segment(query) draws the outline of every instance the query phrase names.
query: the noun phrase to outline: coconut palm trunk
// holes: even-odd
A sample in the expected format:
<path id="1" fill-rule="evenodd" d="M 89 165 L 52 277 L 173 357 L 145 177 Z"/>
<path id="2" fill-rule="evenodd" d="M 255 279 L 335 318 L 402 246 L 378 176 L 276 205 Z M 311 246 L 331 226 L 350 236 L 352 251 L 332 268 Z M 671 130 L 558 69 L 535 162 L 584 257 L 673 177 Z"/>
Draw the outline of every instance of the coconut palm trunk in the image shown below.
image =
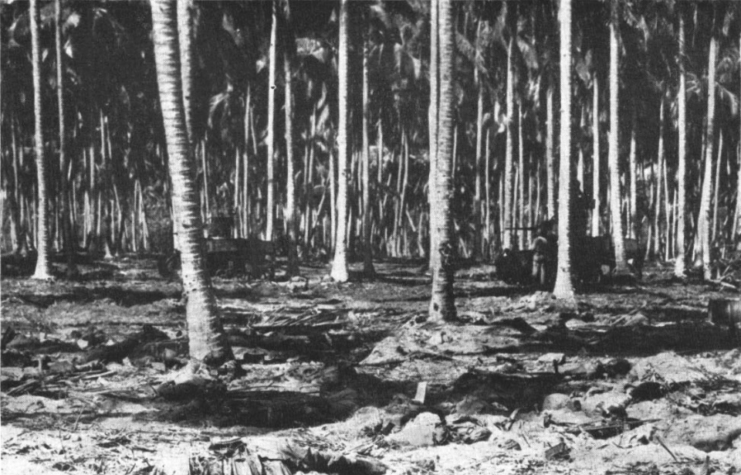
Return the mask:
<path id="1" fill-rule="evenodd" d="M 58 195 L 58 201 L 60 205 L 58 212 L 61 216 L 61 223 L 64 235 L 64 243 L 67 256 L 67 273 L 71 274 L 75 268 L 75 244 L 69 201 L 69 189 L 67 178 L 67 147 L 65 111 L 63 74 L 64 68 L 62 34 L 63 23 L 62 16 L 61 0 L 55 0 L 55 18 L 56 22 L 55 35 L 56 57 L 57 99 L 59 127 L 59 159 L 60 189 Z"/>
<path id="2" fill-rule="evenodd" d="M 555 116 L 553 94 L 554 96 L 554 89 L 553 84 L 549 84 L 547 92 L 546 107 L 547 120 L 546 127 L 546 166 L 547 178 L 546 189 L 547 215 L 548 219 L 552 219 L 556 217 L 556 181 L 555 158 L 554 144 L 555 130 Z"/>
<path id="3" fill-rule="evenodd" d="M 432 269 L 438 266 L 437 260 L 438 254 L 432 250 L 437 248 L 435 229 L 436 225 L 432 211 L 432 202 L 434 198 L 434 193 L 433 189 L 436 175 L 438 126 L 439 86 L 439 31 L 437 27 L 439 23 L 439 3 L 434 0 L 431 4 L 430 53 L 430 102 L 428 112 L 429 142 L 429 165 L 428 190 L 428 200 L 430 208 L 429 229 L 430 248 L 429 253 L 429 268 Z M 379 171 L 381 168 L 379 159 Z"/>
<path id="4" fill-rule="evenodd" d="M 371 226 L 370 179 L 370 143 L 369 132 L 370 122 L 369 75 L 369 54 L 370 44 L 366 34 L 363 47 L 363 72 L 362 95 L 362 183 L 362 203 L 363 207 L 362 218 L 363 240 L 363 251 L 364 255 L 363 264 L 363 271 L 367 276 L 371 276 L 375 274 L 372 257 L 373 257 Z M 377 166 L 381 167 L 380 159 Z"/>
<path id="5" fill-rule="evenodd" d="M 293 69 L 294 43 L 290 29 L 291 21 L 290 6 L 287 2 L 285 7 L 286 23 L 285 21 L 284 48 L 285 104 L 285 131 L 286 153 L 286 204 L 284 217 L 287 229 L 288 247 L 288 274 L 294 276 L 299 274 L 299 266 L 297 248 L 297 213 L 294 145 L 293 102 Z"/>
<path id="6" fill-rule="evenodd" d="M 716 98 L 715 99 L 716 83 L 717 42 L 718 42 L 715 32 L 712 33 L 708 57 L 708 87 L 706 129 L 705 136 L 706 142 L 704 162 L 704 173 L 700 209 L 698 220 L 698 233 L 700 242 L 704 279 L 708 280 L 712 278 L 711 255 L 711 204 L 713 171 L 714 137 Z"/>
<path id="7" fill-rule="evenodd" d="M 34 121 L 34 151 L 36 160 L 37 182 L 37 219 L 36 240 L 37 260 L 33 279 L 47 280 L 52 278 L 51 273 L 49 257 L 51 241 L 49 230 L 49 205 L 47 193 L 47 175 L 43 128 L 41 78 L 40 23 L 38 0 L 31 0 L 30 5 L 32 49 L 32 66 Z"/>
<path id="8" fill-rule="evenodd" d="M 348 192 L 348 182 L 350 151 L 349 97 L 349 76 L 348 63 L 350 51 L 349 44 L 350 39 L 349 28 L 349 0 L 341 0 L 340 5 L 338 64 L 339 99 L 338 150 L 337 209 L 337 222 L 334 258 L 332 264 L 331 275 L 332 279 L 338 282 L 345 282 L 349 280 L 347 256 Z"/>
<path id="9" fill-rule="evenodd" d="M 182 87 L 184 115 L 189 146 L 193 151 L 195 146 L 192 123 L 193 121 L 192 92 L 192 48 L 193 24 L 192 9 L 194 8 L 193 0 L 178 1 L 177 8 L 178 36 L 178 42 L 180 49 L 180 68 Z M 182 233 L 181 224 L 181 212 L 173 201 L 172 205 L 173 211 L 173 225 L 175 232 L 175 239 L 179 239 Z M 208 199 L 206 179 L 207 175 L 204 167 L 204 191 L 205 199 Z M 177 246 L 179 249 L 179 242 Z"/>
<path id="10" fill-rule="evenodd" d="M 435 221 L 432 231 L 436 245 L 430 252 L 438 254 L 435 260 L 436 266 L 432 268 L 432 292 L 429 313 L 431 321 L 448 321 L 456 319 L 456 313 L 453 288 L 454 270 L 453 262 L 455 253 L 451 207 L 453 192 L 453 159 L 454 149 L 453 142 L 454 96 L 454 36 L 452 0 L 439 0 L 438 26 L 433 24 L 431 28 L 439 30 L 439 107 L 437 120 L 438 126 L 437 159 L 434 181 L 430 184 L 433 190 L 431 204 L 431 221 Z"/>
<path id="11" fill-rule="evenodd" d="M 624 242 L 621 206 L 622 201 L 621 197 L 619 159 L 619 35 L 618 12 L 619 0 L 610 0 L 610 56 L 609 79 L 610 120 L 609 153 L 608 159 L 609 163 L 610 187 L 611 232 L 615 255 L 616 273 L 623 275 L 629 273 L 624 250 Z"/>
<path id="12" fill-rule="evenodd" d="M 510 19 L 510 37 L 508 47 L 506 87 L 506 110 L 507 114 L 506 147 L 504 175 L 504 219 L 503 249 L 511 249 L 514 244 L 514 222 L 513 217 L 515 208 L 514 197 L 514 121 L 515 115 L 514 86 L 515 67 L 514 63 L 516 24 L 516 12 L 508 12 Z M 507 4 L 507 8 L 515 9 L 514 1 Z"/>
<path id="13" fill-rule="evenodd" d="M 558 216 L 558 266 L 554 290 L 554 296 L 575 306 L 574 289 L 571 272 L 571 246 L 573 239 L 571 222 L 572 192 L 571 127 L 571 81 L 572 51 L 571 27 L 572 15 L 571 0 L 562 0 L 559 9 L 560 37 L 560 136 Z"/>
<path id="14" fill-rule="evenodd" d="M 180 210 L 182 233 L 180 239 L 182 267 L 181 273 L 186 307 L 190 357 L 211 365 L 217 365 L 233 357 L 220 321 L 218 310 L 205 264 L 201 216 L 199 210 L 198 193 L 195 183 L 196 160 L 188 139 L 183 102 L 182 81 L 178 51 L 176 0 L 152 0 L 153 35 L 158 87 L 167 146 L 168 164 L 172 182 L 172 200 L 176 209 Z"/>
<path id="15" fill-rule="evenodd" d="M 600 159 L 601 155 L 600 150 L 599 108 L 599 80 L 595 72 L 593 82 L 593 104 L 592 108 L 593 132 L 593 157 L 592 180 L 592 195 L 594 202 L 592 210 L 591 232 L 593 236 L 600 236 L 600 224 L 601 220 L 600 211 L 600 172 L 601 166 Z"/>
<path id="16" fill-rule="evenodd" d="M 267 173 L 266 216 L 265 239 L 269 241 L 273 241 L 274 235 L 275 207 L 275 109 L 275 99 L 277 68 L 277 53 L 278 31 L 277 18 L 278 0 L 273 0 L 272 9 L 272 23 L 270 40 L 269 57 L 268 115 L 267 130 Z"/>
<path id="17" fill-rule="evenodd" d="M 687 194 L 686 183 L 686 148 L 687 144 L 686 131 L 686 82 L 685 59 L 685 31 L 684 10 L 679 6 L 677 12 L 679 17 L 678 40 L 679 46 L 678 63 L 679 69 L 678 106 L 678 141 L 677 190 L 677 207 L 676 211 L 677 225 L 676 239 L 677 253 L 674 270 L 675 276 L 682 278 L 686 275 L 686 251 L 685 247 L 686 225 L 685 217 L 686 211 L 686 198 Z M 671 243 L 667 239 L 667 249 Z"/>

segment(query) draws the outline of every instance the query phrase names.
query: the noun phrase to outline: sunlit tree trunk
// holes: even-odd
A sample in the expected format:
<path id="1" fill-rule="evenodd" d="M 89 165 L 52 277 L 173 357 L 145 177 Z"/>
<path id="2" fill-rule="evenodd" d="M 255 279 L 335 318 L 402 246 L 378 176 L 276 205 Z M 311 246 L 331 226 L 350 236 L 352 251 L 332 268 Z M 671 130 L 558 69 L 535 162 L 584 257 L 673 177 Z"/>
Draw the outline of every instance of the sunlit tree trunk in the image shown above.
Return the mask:
<path id="1" fill-rule="evenodd" d="M 594 202 L 592 210 L 592 230 L 591 232 L 592 236 L 600 236 L 600 223 L 601 219 L 600 212 L 600 178 L 601 165 L 599 115 L 599 81 L 596 72 L 593 79 L 593 104 L 592 108 L 593 148 L 592 189 L 592 195 Z"/>
<path id="2" fill-rule="evenodd" d="M 723 152 L 724 138 L 723 131 L 720 130 L 719 135 L 717 156 L 715 170 L 715 175 L 712 206 L 712 226 L 711 230 L 712 234 L 710 239 L 712 243 L 716 242 L 720 228 L 720 223 L 718 219 L 718 212 L 720 196 L 719 196 L 721 172 L 723 163 Z"/>
<path id="3" fill-rule="evenodd" d="M 678 36 L 679 50 L 678 58 L 679 74 L 678 101 L 678 141 L 677 189 L 676 193 L 677 201 L 676 215 L 677 225 L 676 238 L 677 254 L 674 271 L 675 276 L 682 278 L 686 275 L 686 247 L 685 243 L 686 229 L 685 215 L 687 210 L 686 201 L 687 190 L 686 185 L 686 97 L 685 47 L 685 31 L 684 12 L 682 8 L 678 6 L 679 26 Z M 669 246 L 669 240 L 666 245 Z"/>
<path id="4" fill-rule="evenodd" d="M 438 126 L 437 164 L 434 180 L 431 184 L 433 191 L 431 203 L 431 212 L 435 225 L 431 233 L 437 235 L 433 241 L 437 246 L 430 251 L 437 254 L 436 266 L 432 268 L 432 286 L 429 316 L 432 321 L 448 321 L 456 319 L 453 284 L 454 274 L 453 262 L 455 250 L 451 204 L 453 193 L 453 152 L 454 90 L 454 29 L 452 0 L 439 0 L 438 27 L 433 24 L 432 29 L 439 30 L 439 107 L 437 120 Z"/>
<path id="5" fill-rule="evenodd" d="M 433 230 L 438 227 L 434 221 L 435 217 L 432 212 L 433 191 L 436 174 L 438 137 L 439 77 L 439 31 L 436 26 L 439 22 L 439 2 L 433 1 L 431 5 L 430 52 L 430 101 L 428 113 L 429 141 L 429 157 L 428 200 L 430 209 L 429 230 L 430 249 L 429 254 L 429 268 L 433 269 L 439 266 L 437 260 L 439 256 L 433 249 L 437 249 L 436 234 Z M 379 154 L 383 150 L 379 148 Z M 379 174 L 380 172 L 380 162 L 379 160 Z"/>
<path id="6" fill-rule="evenodd" d="M 525 158 L 522 126 L 523 120 L 522 104 L 520 100 L 517 108 L 518 126 L 518 190 L 518 196 L 516 208 L 518 217 L 517 226 L 521 228 L 525 227 L 525 212 L 526 208 L 525 203 L 526 189 L 526 162 Z M 519 229 L 517 231 L 519 249 L 526 249 L 527 230 Z"/>
<path id="7" fill-rule="evenodd" d="M 507 116 L 506 143 L 505 165 L 504 169 L 505 179 L 504 201 L 503 205 L 504 211 L 503 249 L 511 249 L 513 245 L 514 233 L 514 225 L 513 218 L 515 209 L 513 184 L 514 180 L 514 134 L 513 132 L 515 115 L 514 92 L 514 82 L 515 70 L 514 59 L 516 35 L 516 11 L 506 13 L 512 18 L 509 22 L 510 26 L 510 37 L 508 47 L 506 97 L 506 112 Z M 516 9 L 514 2 L 508 2 L 507 8 Z"/>
<path id="8" fill-rule="evenodd" d="M 717 59 L 717 38 L 714 31 L 711 39 L 708 57 L 708 99 L 705 137 L 706 141 L 702 192 L 698 222 L 698 229 L 703 267 L 703 275 L 706 280 L 712 279 L 710 231 L 711 227 L 711 208 L 710 204 L 712 193 L 712 173 L 713 167 L 715 114 L 716 100 L 715 96 L 716 86 L 715 82 L 716 76 L 715 72 Z"/>
<path id="9" fill-rule="evenodd" d="M 287 165 L 286 172 L 286 197 L 285 220 L 287 229 L 288 247 L 288 274 L 292 276 L 299 275 L 299 265 L 297 251 L 296 189 L 295 182 L 294 132 L 293 117 L 294 113 L 293 102 L 293 78 L 292 63 L 294 42 L 289 29 L 291 24 L 289 5 L 286 5 L 286 26 L 284 62 L 285 90 L 285 126 L 286 160 Z"/>
<path id="10" fill-rule="evenodd" d="M 31 0 L 30 4 L 33 88 L 34 122 L 34 151 L 36 160 L 37 180 L 37 221 L 36 238 L 37 260 L 33 279 L 47 280 L 52 278 L 49 257 L 50 250 L 49 217 L 49 206 L 47 192 L 47 179 L 46 160 L 44 146 L 42 107 L 41 59 L 40 42 L 40 21 L 38 0 Z"/>
<path id="11" fill-rule="evenodd" d="M 278 31 L 277 18 L 278 0 L 273 0 L 272 11 L 272 21 L 270 41 L 269 56 L 268 116 L 267 129 L 267 189 L 266 218 L 265 239 L 271 242 L 274 238 L 275 204 L 275 111 L 276 106 L 275 101 L 275 94 L 277 87 L 276 79 L 277 71 L 277 39 Z"/>
<path id="12" fill-rule="evenodd" d="M 572 11 L 571 0 L 562 0 L 559 7 L 560 53 L 560 135 L 558 229 L 558 266 L 554 291 L 554 296 L 567 302 L 572 305 L 576 304 L 571 272 L 571 246 L 573 239 L 571 222 L 572 190 L 571 129 L 571 90 L 572 44 L 571 31 Z"/>
<path id="13" fill-rule="evenodd" d="M 182 80 L 179 59 L 175 0 L 152 0 L 153 34 L 158 86 L 167 147 L 169 169 L 172 177 L 172 199 L 182 214 L 181 225 L 183 233 L 180 239 L 182 267 L 181 273 L 186 307 L 190 357 L 214 366 L 233 357 L 220 321 L 218 310 L 205 264 L 203 245 L 202 223 L 199 210 L 198 193 L 195 183 L 196 160 L 188 139 L 183 103 Z"/>
<path id="14" fill-rule="evenodd" d="M 478 258 L 482 256 L 484 251 L 482 245 L 485 241 L 482 229 L 482 194 L 483 190 L 482 183 L 482 168 L 484 159 L 483 152 L 484 130 L 484 86 L 481 82 L 480 74 L 478 68 L 474 66 L 474 79 L 475 85 L 478 91 L 477 107 L 476 150 L 474 180 L 475 180 L 474 193 L 474 222 L 473 257 Z M 481 31 L 483 23 L 480 19 L 479 22 L 476 43 L 477 57 L 479 54 L 479 50 Z"/>
<path id="15" fill-rule="evenodd" d="M 555 157 L 554 143 L 555 133 L 555 114 L 553 101 L 554 89 L 554 85 L 550 83 L 547 91 L 546 110 L 547 115 L 546 136 L 546 162 L 547 181 L 546 185 L 547 215 L 548 219 L 552 219 L 556 217 L 556 180 Z"/>
<path id="16" fill-rule="evenodd" d="M 364 254 L 363 267 L 364 274 L 371 276 L 375 274 L 373 263 L 373 256 L 371 226 L 370 179 L 370 140 L 369 136 L 370 120 L 369 75 L 369 54 L 370 44 L 366 34 L 364 38 L 363 53 L 363 73 L 362 94 L 362 155 L 362 198 L 363 210 L 362 214 L 363 244 L 363 250 Z M 379 157 L 378 166 L 381 166 Z"/>
<path id="17" fill-rule="evenodd" d="M 661 257 L 661 232 L 662 196 L 662 177 L 664 176 L 665 162 L 664 140 L 665 120 L 665 106 L 663 96 L 660 103 L 660 114 L 658 154 L 656 168 L 653 174 L 653 185 L 654 217 L 654 253 L 656 257 Z M 669 246 L 671 242 L 671 230 L 668 225 L 665 231 L 666 245 Z M 664 212 L 668 214 L 670 209 L 665 208 Z"/>
<path id="18" fill-rule="evenodd" d="M 629 178 L 630 184 L 629 207 L 628 224 L 629 222 L 630 237 L 634 239 L 639 239 L 639 218 L 637 215 L 637 201 L 638 197 L 637 190 L 637 143 L 636 139 L 637 117 L 637 113 L 634 106 L 632 114 L 631 127 L 631 135 L 629 159 Z"/>
<path id="19" fill-rule="evenodd" d="M 622 217 L 622 206 L 619 163 L 619 61 L 619 36 L 618 12 L 619 4 L 618 0 L 611 0 L 610 5 L 611 10 L 610 29 L 610 69 L 609 76 L 610 84 L 609 88 L 610 104 L 609 166 L 610 176 L 611 233 L 614 247 L 616 267 L 616 273 L 621 274 L 629 273 L 625 256 Z"/>
<path id="20" fill-rule="evenodd" d="M 347 257 L 348 194 L 348 181 L 350 150 L 349 78 L 348 63 L 350 51 L 349 44 L 350 37 L 349 30 L 349 0 L 341 0 L 340 5 L 339 34 L 338 62 L 339 102 L 338 106 L 339 114 L 338 134 L 337 139 L 338 143 L 337 222 L 334 257 L 331 272 L 332 279 L 338 282 L 345 282 L 349 280 Z"/>

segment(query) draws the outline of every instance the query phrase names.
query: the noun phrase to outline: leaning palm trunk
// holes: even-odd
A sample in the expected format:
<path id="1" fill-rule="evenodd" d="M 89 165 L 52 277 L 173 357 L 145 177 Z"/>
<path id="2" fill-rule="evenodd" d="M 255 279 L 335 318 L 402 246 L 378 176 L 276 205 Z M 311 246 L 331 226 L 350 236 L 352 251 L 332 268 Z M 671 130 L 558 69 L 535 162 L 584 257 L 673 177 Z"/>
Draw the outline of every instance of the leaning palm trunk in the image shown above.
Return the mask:
<path id="1" fill-rule="evenodd" d="M 714 147 L 715 108 L 716 104 L 715 95 L 715 68 L 717 57 L 717 39 L 714 33 L 711 38 L 708 62 L 708 101 L 705 138 L 706 142 L 704 164 L 704 174 L 700 210 L 698 218 L 698 228 L 703 266 L 703 276 L 707 280 L 712 278 L 710 233 L 711 229 L 711 208 L 710 204 L 712 193 L 712 178 Z"/>
<path id="2" fill-rule="evenodd" d="M 338 282 L 345 282 L 349 280 L 347 260 L 348 182 L 350 148 L 349 99 L 349 78 L 348 63 L 350 50 L 349 45 L 349 7 L 348 0 L 341 0 L 340 9 L 338 65 L 339 85 L 339 105 L 338 148 L 337 213 L 337 226 L 335 236 L 335 250 L 331 273 L 331 277 Z"/>
<path id="3" fill-rule="evenodd" d="M 609 154 L 611 222 L 611 233 L 614 246 L 616 269 L 617 274 L 628 274 L 628 269 L 625 257 L 621 204 L 621 195 L 619 169 L 619 118 L 618 114 L 619 106 L 619 79 L 618 75 L 619 67 L 618 9 L 619 5 L 618 0 L 611 0 L 610 43 L 610 92 L 610 121 Z"/>
<path id="4" fill-rule="evenodd" d="M 686 255 L 685 242 L 686 226 L 685 222 L 686 202 L 686 92 L 684 12 L 678 7 L 679 23 L 679 52 L 678 56 L 679 74 L 678 103 L 678 137 L 679 141 L 678 148 L 677 185 L 677 206 L 675 213 L 677 219 L 676 244 L 677 256 L 675 262 L 674 274 L 678 277 L 684 277 L 686 272 Z M 669 249 L 669 242 L 667 238 L 667 249 Z"/>
<path id="5" fill-rule="evenodd" d="M 432 292 L 429 313 L 431 321 L 455 320 L 456 316 L 453 287 L 454 272 L 453 261 L 455 252 L 451 208 L 451 201 L 453 193 L 453 126 L 454 104 L 454 40 L 452 0 L 440 0 L 438 17 L 439 25 L 432 25 L 432 29 L 437 29 L 439 33 L 440 60 L 439 65 L 439 96 L 440 100 L 437 121 L 438 125 L 437 160 L 434 181 L 430 184 L 433 190 L 431 204 L 431 221 L 435 223 L 431 233 L 435 236 L 431 241 L 437 244 L 430 251 L 438 256 L 432 261 L 436 264 L 432 269 Z"/>
<path id="6" fill-rule="evenodd" d="M 182 267 L 181 271 L 187 318 L 190 356 L 194 359 L 215 365 L 233 357 L 223 331 L 209 277 L 206 271 L 203 249 L 202 223 L 199 212 L 198 193 L 195 184 L 196 165 L 193 151 L 189 144 L 185 121 L 178 49 L 175 0 L 152 0 L 153 33 L 158 85 L 167 146 L 168 164 L 172 181 L 172 200 L 175 208 L 181 211 L 182 235 L 180 239 Z"/>
<path id="7" fill-rule="evenodd" d="M 36 247 L 38 256 L 34 274 L 32 278 L 45 280 L 51 278 L 49 257 L 50 245 L 50 236 L 48 228 L 49 214 L 49 206 L 47 194 L 47 182 L 46 163 L 44 149 L 44 144 L 42 112 L 41 70 L 39 11 L 37 0 L 32 0 L 30 4 L 32 47 L 32 68 L 34 96 L 34 123 L 35 131 L 34 140 L 37 174 L 37 191 L 38 203 L 37 212 Z"/>
<path id="8" fill-rule="evenodd" d="M 571 244 L 573 240 L 571 221 L 572 187 L 571 138 L 571 67 L 572 63 L 571 40 L 571 0 L 561 0 L 559 12 L 560 24 L 560 88 L 561 103 L 560 120 L 560 148 L 558 214 L 558 267 L 554 291 L 554 296 L 575 305 L 575 298 L 571 272 Z"/>

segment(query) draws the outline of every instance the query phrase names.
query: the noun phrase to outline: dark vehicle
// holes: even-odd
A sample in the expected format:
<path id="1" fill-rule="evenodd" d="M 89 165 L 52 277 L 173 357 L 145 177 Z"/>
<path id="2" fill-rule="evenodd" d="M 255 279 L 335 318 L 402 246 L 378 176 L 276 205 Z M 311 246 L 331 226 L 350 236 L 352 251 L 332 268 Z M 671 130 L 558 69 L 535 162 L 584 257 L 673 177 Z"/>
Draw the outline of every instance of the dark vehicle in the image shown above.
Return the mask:
<path id="1" fill-rule="evenodd" d="M 497 276 L 508 284 L 533 285 L 543 289 L 552 289 L 555 282 L 557 267 L 557 238 L 555 221 L 549 220 L 534 228 L 524 228 L 524 230 L 536 230 L 537 234 L 528 250 L 505 250 L 494 260 Z M 575 276 L 583 283 L 598 283 L 608 281 L 615 268 L 614 248 L 610 236 L 587 236 L 573 240 L 576 248 L 572 265 Z M 646 249 L 633 239 L 625 239 L 626 257 L 631 270 L 636 276 L 640 277 Z"/>
<path id="2" fill-rule="evenodd" d="M 275 245 L 270 241 L 262 240 L 256 237 L 245 238 L 232 238 L 233 221 L 232 217 L 214 217 L 209 219 L 205 234 L 206 254 L 207 265 L 210 275 L 215 276 L 233 277 L 242 275 L 255 278 L 266 277 L 274 279 Z M 172 277 L 181 270 L 180 253 L 177 247 L 177 235 L 174 236 L 175 250 L 161 257 L 158 263 L 159 273 L 164 277 Z"/>

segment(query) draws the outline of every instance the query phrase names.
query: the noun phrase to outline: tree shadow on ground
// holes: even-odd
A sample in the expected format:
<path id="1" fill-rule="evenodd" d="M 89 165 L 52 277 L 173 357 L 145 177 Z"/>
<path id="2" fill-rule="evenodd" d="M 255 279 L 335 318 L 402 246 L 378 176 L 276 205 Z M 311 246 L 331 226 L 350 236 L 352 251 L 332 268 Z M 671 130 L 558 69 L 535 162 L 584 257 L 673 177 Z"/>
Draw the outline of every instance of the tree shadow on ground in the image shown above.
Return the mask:
<path id="1" fill-rule="evenodd" d="M 17 292 L 13 295 L 25 303 L 42 308 L 46 308 L 58 302 L 66 302 L 83 304 L 90 303 L 100 300 L 109 300 L 122 307 L 128 307 L 151 304 L 166 299 L 180 299 L 180 292 L 170 292 L 155 290 L 146 290 L 113 286 L 89 289 L 87 288 L 55 294 L 44 294 Z"/>

